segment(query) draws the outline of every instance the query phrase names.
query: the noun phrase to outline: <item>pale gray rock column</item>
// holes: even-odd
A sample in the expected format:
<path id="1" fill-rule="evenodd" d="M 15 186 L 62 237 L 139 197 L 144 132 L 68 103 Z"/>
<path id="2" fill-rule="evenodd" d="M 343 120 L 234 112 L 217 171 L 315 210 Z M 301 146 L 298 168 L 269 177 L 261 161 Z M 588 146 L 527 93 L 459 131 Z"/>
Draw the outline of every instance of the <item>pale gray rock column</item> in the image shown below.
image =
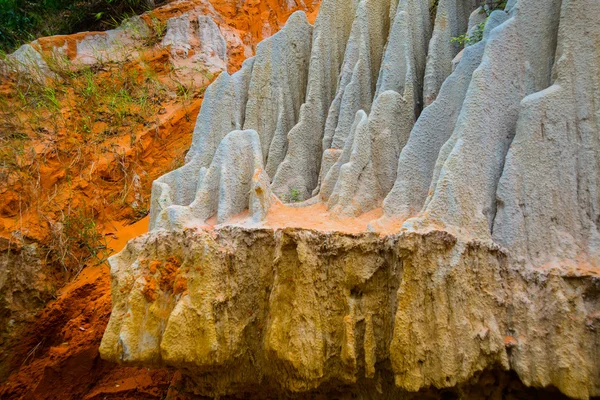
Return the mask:
<path id="1" fill-rule="evenodd" d="M 357 113 L 357 120 L 363 115 L 352 134 L 348 138 L 341 157 L 333 172 L 339 171 L 332 194 L 328 202 L 328 207 L 334 216 L 357 216 L 378 207 L 393 185 L 395 178 L 395 167 L 398 157 L 408 138 L 408 134 L 414 121 L 411 114 L 412 106 L 407 104 L 400 94 L 390 90 L 383 93 L 376 99 L 368 119 L 362 110 Z M 329 181 L 336 176 L 332 174 L 326 177 L 326 189 L 332 185 Z"/>
<path id="2" fill-rule="evenodd" d="M 212 161 L 217 147 L 223 138 L 230 132 L 243 127 L 247 92 L 253 63 L 253 58 L 243 63 L 242 69 L 231 76 L 225 71 L 207 88 L 204 99 L 193 134 L 192 145 L 185 158 L 186 165 L 159 178 L 153 183 L 150 210 L 150 230 L 155 229 L 155 223 L 160 213 L 171 205 L 188 206 L 195 198 L 199 182 L 202 180 L 202 169 L 208 167 Z"/>
<path id="3" fill-rule="evenodd" d="M 357 110 L 363 110 L 369 114 L 375 93 L 377 79 L 384 50 L 389 31 L 389 0 L 360 0 L 355 21 L 348 43 L 348 49 L 351 53 L 350 58 L 355 58 L 353 52 L 358 52 L 354 66 L 345 62 L 340 81 L 348 84 L 338 88 L 339 110 L 335 109 L 336 101 L 334 101 L 327 120 L 330 129 L 333 124 L 329 122 L 330 117 L 338 120 L 333 132 L 326 131 L 323 141 L 323 149 L 334 148 L 343 148 Z"/>
<path id="4" fill-rule="evenodd" d="M 305 99 L 309 65 L 312 34 L 312 27 L 309 23 L 304 12 L 298 11 L 289 18 L 284 28 L 273 36 L 263 41 L 258 45 L 249 88 L 244 129 L 255 129 L 259 134 L 267 173 L 272 177 L 275 173 L 277 168 L 284 158 L 287 150 L 287 134 L 297 122 L 301 107 Z"/>
<path id="5" fill-rule="evenodd" d="M 600 264 L 600 184 L 600 62 L 598 44 L 600 40 L 600 3 L 592 0 L 563 0 L 554 75 L 556 79 L 551 87 L 526 97 L 522 102 L 515 137 L 508 152 L 504 171 L 497 190 L 498 211 L 494 223 L 493 238 L 525 263 L 536 266 L 554 262 L 557 266 L 565 259 L 596 265 Z"/>
<path id="6" fill-rule="evenodd" d="M 156 224 L 158 229 L 181 229 L 187 226 L 202 225 L 210 218 L 216 215 L 219 224 L 248 209 L 252 219 L 257 222 L 265 218 L 269 208 L 276 201 L 270 190 L 268 183 L 268 177 L 264 171 L 260 140 L 256 131 L 250 130 L 241 131 L 237 130 L 228 134 L 219 145 L 212 162 L 205 172 L 193 202 L 188 206 L 170 206 L 159 215 Z"/>
<path id="7" fill-rule="evenodd" d="M 187 162 L 197 157 L 201 158 L 203 166 L 208 166 L 214 155 L 216 148 L 224 137 L 230 132 L 243 127 L 247 100 L 247 96 L 254 59 L 246 60 L 241 70 L 230 76 L 225 70 L 206 90 L 204 100 L 193 133 L 192 145 L 186 157 Z"/>
<path id="8" fill-rule="evenodd" d="M 456 144 L 457 141 L 461 132 L 455 129 L 454 130 L 451 136 L 442 147 L 436 160 L 432 178 L 430 181 L 429 191 L 425 203 L 424 208 L 426 208 L 432 198 L 432 194 L 434 193 L 439 177 L 445 162 Z M 492 13 L 488 21 L 484 30 L 483 39 L 483 43 L 487 43 L 490 32 L 495 28 L 503 23 L 509 18 L 509 14 L 500 11 Z"/>
<path id="9" fill-rule="evenodd" d="M 321 183 L 332 165 L 331 160 L 344 148 L 345 140 L 350 134 L 356 112 L 362 110 L 369 114 L 376 89 L 376 84 L 385 46 L 389 33 L 390 24 L 388 16 L 390 11 L 390 5 L 389 1 L 362 0 L 358 6 L 357 15 L 347 45 L 336 95 L 330 106 L 325 126 L 322 149 L 323 157 L 317 186 L 313 191 L 313 196 L 319 192 Z"/>
<path id="10" fill-rule="evenodd" d="M 528 94 L 546 88 L 550 82 L 550 73 L 556 41 L 560 0 L 524 0 L 517 3 L 515 15 L 500 26 L 491 31 L 481 65 L 474 73 L 464 105 L 455 128 L 456 142 L 444 163 L 430 201 L 425 210 L 425 221 L 462 228 L 466 234 L 478 237 L 490 237 L 491 228 L 496 211 L 496 187 L 503 169 L 505 156 L 515 132 L 520 101 Z"/>
<path id="11" fill-rule="evenodd" d="M 278 169 L 273 180 L 273 191 L 281 198 L 285 198 L 293 190 L 297 190 L 303 198 L 307 198 L 317 184 L 322 152 L 322 141 L 327 113 L 335 94 L 346 47 L 356 10 L 357 0 L 325 0 L 322 4 L 314 27 L 307 91 L 306 101 L 301 108 L 299 122 L 288 134 L 288 149 L 285 159 Z"/>
<path id="12" fill-rule="evenodd" d="M 410 96 L 415 104 L 415 114 L 419 113 L 422 103 L 421 98 L 428 46 L 431 34 L 431 27 L 428 1 L 414 1 L 400 0 L 397 6 L 378 78 L 376 96 L 387 90 L 393 90 L 403 95 L 408 102 Z"/>
<path id="13" fill-rule="evenodd" d="M 465 33 L 466 32 L 470 14 L 481 3 L 477 0 L 439 0 L 437 8 L 433 33 L 429 46 L 424 82 L 424 88 L 423 99 L 425 107 L 432 103 L 437 96 L 440 88 L 445 79 L 449 76 L 452 71 L 452 61 L 460 50 L 459 44 L 451 42 L 451 39 Z"/>
<path id="14" fill-rule="evenodd" d="M 368 206 L 359 201 L 362 205 L 353 207 L 353 211 L 347 209 L 346 214 L 356 215 L 360 210 L 367 211 L 380 203 L 391 188 L 395 179 L 397 161 L 399 154 L 407 139 L 415 119 L 420 97 L 417 88 L 422 86 L 422 79 L 417 76 L 416 67 L 417 63 L 425 64 L 425 53 L 415 51 L 413 43 L 413 33 L 421 31 L 426 24 L 430 16 L 422 11 L 427 10 L 421 3 L 404 3 L 394 5 L 395 14 L 380 65 L 375 91 L 375 99 L 372 105 L 361 109 L 368 113 L 378 107 L 377 115 L 373 118 L 369 117 L 369 130 L 374 152 L 368 168 L 374 168 L 378 190 L 372 193 L 374 201 L 370 201 Z M 321 188 L 321 181 L 328 179 L 327 187 L 321 194 L 321 198 L 328 198 L 332 189 L 332 177 L 338 178 L 337 172 L 327 178 L 329 167 L 337 161 L 341 153 L 337 148 L 351 138 L 344 138 L 339 128 L 348 123 L 341 123 L 347 116 L 338 121 L 338 116 L 335 112 L 336 102 L 341 96 L 348 99 L 357 98 L 356 96 L 347 96 L 347 92 L 340 92 L 332 104 L 325 131 L 324 146 L 334 146 L 324 151 L 322 167 L 318 186 L 312 194 L 317 194 Z M 351 46 L 354 41 L 350 39 L 346 57 L 353 54 L 351 50 L 358 46 Z M 347 103 L 341 111 L 355 109 Z M 388 92 L 383 100 L 381 96 L 385 91 L 394 92 L 395 96 Z M 357 75 L 355 70 L 353 75 L 346 74 L 354 80 Z M 336 132 L 328 132 L 337 124 Z M 344 73 L 340 82 L 344 82 Z M 348 88 L 353 87 L 349 81 Z M 361 65 L 358 60 L 356 66 Z"/>
<path id="15" fill-rule="evenodd" d="M 355 119 L 351 128 L 350 135 L 347 140 L 343 150 L 337 156 L 337 160 L 327 172 L 323 181 L 319 195 L 320 200 L 325 201 L 329 200 L 337 184 L 339 178 L 341 167 L 345 164 L 349 162 L 352 154 L 352 146 L 354 142 L 354 137 L 359 126 L 363 129 L 367 129 L 368 117 L 364 111 L 360 110 L 356 113 Z"/>
<path id="16" fill-rule="evenodd" d="M 467 32 L 469 32 L 474 28 L 481 23 L 485 22 L 487 18 L 487 15 L 485 11 L 484 11 L 482 7 L 477 7 L 469 16 Z M 505 11 L 507 11 L 507 7 L 506 6 Z"/>
<path id="17" fill-rule="evenodd" d="M 431 182 L 437 158 L 440 150 L 452 134 L 474 71 L 480 64 L 486 42 L 483 41 L 466 49 L 463 57 L 457 68 L 443 84 L 438 97 L 429 107 L 425 108 L 412 130 L 408 142 L 400 154 L 397 166 L 397 178 L 393 188 L 384 201 L 384 213 L 386 218 L 394 217 L 403 220 L 416 215 L 422 208 L 425 202 Z"/>

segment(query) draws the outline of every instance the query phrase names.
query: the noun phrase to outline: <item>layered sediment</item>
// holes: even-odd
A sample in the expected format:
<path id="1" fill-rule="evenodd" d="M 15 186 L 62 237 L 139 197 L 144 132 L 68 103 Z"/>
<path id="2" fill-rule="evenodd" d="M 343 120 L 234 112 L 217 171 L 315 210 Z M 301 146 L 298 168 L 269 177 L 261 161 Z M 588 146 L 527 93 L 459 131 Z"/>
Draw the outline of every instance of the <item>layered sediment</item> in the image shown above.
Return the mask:
<path id="1" fill-rule="evenodd" d="M 154 184 L 150 233 L 129 243 L 111 262 L 113 313 L 101 346 L 102 357 L 125 364 L 175 367 L 183 372 L 195 393 L 208 396 L 270 396 L 345 393 L 367 398 L 440 396 L 445 389 L 470 398 L 492 398 L 497 394 L 464 392 L 491 373 L 515 374 L 526 387 L 555 389 L 572 398 L 585 399 L 600 395 L 600 276 L 598 228 L 600 205 L 598 194 L 600 135 L 600 3 L 593 0 L 511 0 L 503 7 L 478 7 L 477 2 L 440 0 L 432 9 L 429 1 L 325 0 L 313 29 L 301 13 L 292 16 L 287 27 L 261 44 L 255 57 L 233 76 L 223 73 L 207 92 L 185 165 Z M 329 218 L 340 221 L 340 226 L 312 228 L 309 214 L 304 229 L 273 225 L 273 214 L 325 204 Z M 450 38 L 485 25 L 480 37 L 461 50 Z M 363 233 L 346 233 L 356 217 L 380 211 Z"/>

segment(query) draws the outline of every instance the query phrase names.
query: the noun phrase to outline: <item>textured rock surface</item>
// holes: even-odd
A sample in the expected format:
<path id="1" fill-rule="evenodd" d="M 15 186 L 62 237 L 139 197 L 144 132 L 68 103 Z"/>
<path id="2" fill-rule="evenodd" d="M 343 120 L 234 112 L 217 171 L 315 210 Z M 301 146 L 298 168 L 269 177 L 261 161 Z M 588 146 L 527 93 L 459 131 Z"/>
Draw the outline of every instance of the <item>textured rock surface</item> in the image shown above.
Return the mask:
<path id="1" fill-rule="evenodd" d="M 216 214 L 218 223 L 222 223 L 247 209 L 254 220 L 259 221 L 264 218 L 274 199 L 269 186 L 269 180 L 264 171 L 260 140 L 256 131 L 250 130 L 231 132 L 222 140 L 217 149 L 213 160 L 207 168 L 202 167 L 198 173 L 198 184 L 194 199 L 189 205 L 170 205 L 159 211 L 153 226 L 157 229 L 181 229 L 192 224 L 202 224 Z"/>
<path id="2" fill-rule="evenodd" d="M 273 179 L 273 190 L 278 196 L 282 197 L 297 189 L 304 199 L 310 194 L 318 182 L 323 136 L 327 115 L 331 102 L 335 96 L 337 81 L 343 62 L 345 49 L 351 29 L 356 8 L 356 0 L 324 1 L 321 8 L 315 24 L 305 103 L 302 105 L 298 124 L 288 134 L 288 151 L 286 156 Z"/>
<path id="3" fill-rule="evenodd" d="M 424 205 L 431 182 L 437 182 L 444 154 L 451 148 L 449 139 L 453 132 L 465 98 L 474 71 L 480 64 L 487 40 L 483 41 L 464 49 L 464 53 L 455 71 L 443 84 L 438 99 L 425 109 L 413 128 L 406 146 L 399 157 L 397 175 L 394 187 L 386 198 L 384 210 L 387 215 L 392 215 L 402 220 L 416 215 Z M 492 19 L 487 26 L 488 32 L 496 26 Z M 445 150 L 440 154 L 440 149 L 445 145 Z M 436 159 L 439 163 L 437 169 Z"/>
<path id="4" fill-rule="evenodd" d="M 258 45 L 249 88 L 244 129 L 253 129 L 259 132 L 263 154 L 265 158 L 266 172 L 273 177 L 277 168 L 285 156 L 287 149 L 287 134 L 296 123 L 301 107 L 304 102 L 312 35 L 312 27 L 308 22 L 303 12 L 296 12 L 291 16 L 283 30 Z"/>
<path id="5" fill-rule="evenodd" d="M 79 69 L 88 66 L 101 66 L 105 63 L 117 63 L 139 58 L 148 49 L 169 50 L 171 63 L 178 79 L 198 85 L 206 85 L 206 77 L 224 70 L 237 71 L 245 58 L 252 56 L 257 42 L 274 34 L 294 11 L 300 9 L 313 13 L 318 7 L 319 0 L 288 1 L 270 0 L 262 2 L 241 2 L 234 0 L 179 0 L 169 2 L 156 9 L 126 20 L 117 28 L 101 32 L 83 32 L 71 35 L 61 35 L 41 38 L 23 46 L 14 53 L 8 56 L 6 66 L 45 78 L 52 75 L 48 64 L 66 61 L 71 69 Z"/>
<path id="6" fill-rule="evenodd" d="M 12 54 L 7 56 L 6 63 L 9 69 L 27 73 L 37 78 L 44 79 L 55 76 L 48 65 L 68 61 L 69 67 L 76 68 L 114 62 L 122 62 L 139 56 L 139 50 L 151 35 L 151 28 L 141 17 L 132 17 L 115 29 L 102 32 L 85 32 L 73 35 L 45 37 L 23 45 Z"/>
<path id="7" fill-rule="evenodd" d="M 342 148 L 349 134 L 356 112 L 362 110 L 368 113 L 371 107 L 382 55 L 389 27 L 389 21 L 387 17 L 390 7 L 389 1 L 375 0 L 361 0 L 359 4 L 350 36 L 348 40 L 343 68 L 340 77 L 340 82 L 336 96 L 330 108 L 326 123 L 326 128 L 323 140 L 323 149 L 334 148 Z"/>
<path id="8" fill-rule="evenodd" d="M 249 59 L 243 64 L 242 69 L 231 76 L 226 72 L 222 73 L 206 91 L 204 101 L 194 129 L 192 145 L 186 156 L 186 165 L 160 178 L 153 183 L 152 198 L 150 214 L 150 229 L 154 229 L 156 219 L 161 211 L 172 205 L 179 206 L 187 206 L 194 200 L 200 182 L 203 176 L 201 172 L 203 168 L 208 168 L 221 141 L 231 130 L 242 129 L 244 120 L 246 97 L 246 91 L 250 81 L 253 59 Z"/>
<path id="9" fill-rule="evenodd" d="M 183 370 L 193 380 L 197 393 L 210 396 L 239 393 L 256 394 L 326 390 L 337 382 L 381 398 L 426 388 L 452 388 L 477 377 L 484 370 L 515 368 L 523 381 L 538 387 L 553 386 L 578 399 L 598 394 L 598 304 L 598 277 L 580 277 L 542 270 L 522 271 L 512 268 L 506 253 L 490 242 L 465 242 L 445 232 L 410 233 L 384 238 L 373 234 L 349 235 L 293 229 L 280 231 L 231 228 L 210 232 L 157 232 L 132 241 L 125 250 L 112 260 L 113 288 L 113 313 L 100 349 L 103 357 L 126 364 L 169 365 Z"/>
<path id="10" fill-rule="evenodd" d="M 217 24 L 209 17 L 205 15 L 198 15 L 197 12 L 188 12 L 178 17 L 167 20 L 166 34 L 162 41 L 161 45 L 165 47 L 169 47 L 174 60 L 190 58 L 191 62 L 200 64 L 199 66 L 210 72 L 219 72 L 225 70 L 227 66 L 227 43 Z"/>
<path id="11" fill-rule="evenodd" d="M 424 90 L 423 94 L 425 106 L 431 104 L 438 94 L 440 88 L 445 79 L 449 76 L 452 70 L 452 61 L 460 49 L 458 45 L 451 42 L 451 39 L 462 34 L 466 31 L 469 24 L 469 18 L 474 9 L 479 5 L 479 1 L 469 0 L 440 0 L 437 5 L 437 9 L 434 28 L 428 51 L 427 63 L 424 80 Z M 486 17 L 484 12 L 479 12 L 474 15 Z"/>
<path id="12" fill-rule="evenodd" d="M 546 88 L 550 82 L 550 70 L 554 54 L 560 9 L 560 2 L 518 2 L 512 17 L 490 33 L 481 65 L 474 74 L 454 132 L 455 143 L 443 164 L 431 198 L 424 210 L 430 218 L 441 220 L 444 224 L 465 228 L 476 236 L 489 237 L 496 210 L 495 193 L 510 143 L 514 135 L 520 102 L 525 95 Z"/>
<path id="13" fill-rule="evenodd" d="M 561 27 L 558 33 L 559 47 L 557 51 L 553 86 L 527 97 L 521 103 L 515 138 L 511 146 L 497 193 L 498 209 L 493 231 L 494 239 L 516 253 L 525 256 L 527 261 L 538 265 L 557 260 L 578 260 L 597 265 L 600 260 L 599 223 L 600 210 L 598 162 L 600 121 L 599 49 L 596 41 L 581 38 L 600 38 L 600 27 L 593 15 L 600 11 L 600 4 L 587 5 L 572 1 L 562 1 Z"/>
<path id="14" fill-rule="evenodd" d="M 325 1 L 312 33 L 301 14 L 295 15 L 288 28 L 259 47 L 257 58 L 234 76 L 223 73 L 207 92 L 186 167 L 157 181 L 153 203 L 170 205 L 149 234 L 130 243 L 125 251 L 112 259 L 114 312 L 100 350 L 105 358 L 129 364 L 174 366 L 184 372 L 196 393 L 211 396 L 229 395 L 348 393 L 367 398 L 440 397 L 445 389 L 468 398 L 494 398 L 500 393 L 466 394 L 465 389 L 492 374 L 515 374 L 527 387 L 555 389 L 578 400 L 600 395 L 600 239 L 599 235 L 600 67 L 600 6 L 596 0 L 514 0 L 482 20 L 475 1 L 422 1 Z M 321 201 L 332 218 L 347 221 L 383 206 L 383 217 L 370 222 L 371 233 L 348 235 L 326 229 L 274 229 L 269 224 L 285 209 L 274 195 L 308 209 Z M 449 40 L 484 21 L 483 39 L 461 51 Z M 215 215 L 219 228 L 206 222 Z M 248 208 L 249 215 L 230 218 Z M 257 131 L 232 132 L 243 127 Z"/>

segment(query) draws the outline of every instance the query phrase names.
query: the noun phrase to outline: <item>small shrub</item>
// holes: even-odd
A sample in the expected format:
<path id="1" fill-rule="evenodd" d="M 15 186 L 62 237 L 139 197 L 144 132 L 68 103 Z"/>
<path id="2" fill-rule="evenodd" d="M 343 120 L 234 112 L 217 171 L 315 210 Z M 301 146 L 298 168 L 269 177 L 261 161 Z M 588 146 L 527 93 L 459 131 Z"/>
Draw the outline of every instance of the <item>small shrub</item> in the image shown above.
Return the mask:
<path id="1" fill-rule="evenodd" d="M 481 2 L 482 13 L 485 13 L 487 16 L 485 21 L 477 25 L 472 31 L 456 37 L 451 38 L 451 43 L 457 43 L 460 47 L 464 46 L 474 44 L 482 40 L 485 27 L 491 13 L 496 10 L 504 10 L 507 2 L 504 0 L 500 1 L 496 0 L 486 0 Z"/>
<path id="2" fill-rule="evenodd" d="M 146 46 L 152 46 L 158 43 L 162 40 L 166 33 L 167 29 L 167 25 L 166 21 L 162 21 L 155 16 L 152 12 L 150 15 L 151 23 L 150 27 L 152 31 L 151 35 L 146 39 Z"/>
<path id="3" fill-rule="evenodd" d="M 475 27 L 470 34 L 467 33 L 451 39 L 451 43 L 456 43 L 460 46 L 464 46 L 477 43 L 483 39 L 483 34 L 485 27 L 486 22 L 482 22 Z"/>
<path id="4" fill-rule="evenodd" d="M 288 196 L 288 202 L 292 203 L 296 203 L 301 201 L 302 199 L 300 191 L 297 189 L 292 189 L 289 195 Z"/>
<path id="5" fill-rule="evenodd" d="M 87 215 L 81 210 L 78 215 L 69 211 L 57 222 L 50 222 L 52 235 L 52 239 L 49 246 L 49 253 L 53 253 L 66 272 L 71 277 L 77 275 L 83 268 L 87 262 L 92 261 L 99 263 L 104 261 L 107 249 L 105 238 L 97 229 L 94 218 Z"/>

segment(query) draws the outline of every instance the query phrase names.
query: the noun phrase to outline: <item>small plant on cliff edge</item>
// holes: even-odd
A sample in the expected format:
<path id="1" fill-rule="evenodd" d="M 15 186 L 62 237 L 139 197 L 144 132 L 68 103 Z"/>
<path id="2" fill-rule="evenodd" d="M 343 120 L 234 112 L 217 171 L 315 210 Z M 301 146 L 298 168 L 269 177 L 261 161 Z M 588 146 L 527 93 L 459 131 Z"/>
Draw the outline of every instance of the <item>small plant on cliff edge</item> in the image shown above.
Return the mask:
<path id="1" fill-rule="evenodd" d="M 296 203 L 301 201 L 302 200 L 300 191 L 299 190 L 294 188 L 294 190 L 293 188 L 288 196 L 287 195 L 289 203 Z"/>
<path id="2" fill-rule="evenodd" d="M 161 41 L 165 35 L 167 29 L 167 25 L 166 21 L 162 21 L 152 13 L 149 14 L 151 22 L 150 25 L 151 33 L 146 39 L 145 44 L 148 46 L 153 46 Z"/>
<path id="3" fill-rule="evenodd" d="M 480 23 L 474 27 L 471 31 L 459 36 L 451 38 L 451 43 L 457 43 L 460 47 L 464 46 L 477 43 L 483 39 L 483 35 L 486 24 L 492 11 L 499 10 L 504 10 L 507 2 L 504 0 L 501 1 L 497 0 L 486 0 L 481 2 L 481 13 L 486 13 L 486 20 Z"/>
<path id="4" fill-rule="evenodd" d="M 68 274 L 69 279 L 79 274 L 87 262 L 94 260 L 98 263 L 102 262 L 105 258 L 107 248 L 105 238 L 97 229 L 94 219 L 88 216 L 81 210 L 78 215 L 69 211 L 57 222 L 50 222 L 52 238 L 49 247 L 49 256 L 52 252 L 63 267 L 64 271 Z"/>
<path id="5" fill-rule="evenodd" d="M 482 22 L 475 27 L 471 32 L 451 38 L 451 43 L 456 43 L 461 47 L 466 45 L 473 44 L 477 43 L 483 39 L 483 33 L 485 28 L 486 22 Z"/>

